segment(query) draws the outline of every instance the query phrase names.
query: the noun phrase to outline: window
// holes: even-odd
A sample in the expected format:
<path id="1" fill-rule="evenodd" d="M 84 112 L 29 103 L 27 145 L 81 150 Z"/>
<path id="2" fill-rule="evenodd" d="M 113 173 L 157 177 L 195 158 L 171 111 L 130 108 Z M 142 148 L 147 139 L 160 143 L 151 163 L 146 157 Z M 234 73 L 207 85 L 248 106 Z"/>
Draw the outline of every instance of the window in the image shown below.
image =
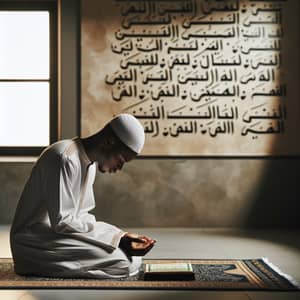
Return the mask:
<path id="1" fill-rule="evenodd" d="M 37 155 L 47 146 L 57 140 L 57 48 L 56 1 L 42 2 L 0 1 L 0 8 L 0 154 L 7 155 Z"/>

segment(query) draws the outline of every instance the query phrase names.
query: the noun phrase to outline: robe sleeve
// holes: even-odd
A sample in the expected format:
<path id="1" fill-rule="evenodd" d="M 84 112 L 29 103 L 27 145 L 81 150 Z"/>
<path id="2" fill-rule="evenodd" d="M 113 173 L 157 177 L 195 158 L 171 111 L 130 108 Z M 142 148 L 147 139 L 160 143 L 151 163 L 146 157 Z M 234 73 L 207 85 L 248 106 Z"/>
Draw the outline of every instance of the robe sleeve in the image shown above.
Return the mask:
<path id="1" fill-rule="evenodd" d="M 95 216 L 87 212 L 83 214 L 79 213 L 82 205 L 80 197 L 80 185 L 78 173 L 78 166 L 64 154 L 59 154 L 55 160 L 57 162 L 51 164 L 50 168 L 55 172 L 54 176 L 48 177 L 48 182 L 54 183 L 49 189 L 48 191 L 51 197 L 47 197 L 47 204 L 49 217 L 52 229 L 59 234 L 67 235 L 73 238 L 82 240 L 105 249 L 110 252 L 118 247 L 121 237 L 127 232 L 111 224 L 104 222 L 96 221 Z"/>

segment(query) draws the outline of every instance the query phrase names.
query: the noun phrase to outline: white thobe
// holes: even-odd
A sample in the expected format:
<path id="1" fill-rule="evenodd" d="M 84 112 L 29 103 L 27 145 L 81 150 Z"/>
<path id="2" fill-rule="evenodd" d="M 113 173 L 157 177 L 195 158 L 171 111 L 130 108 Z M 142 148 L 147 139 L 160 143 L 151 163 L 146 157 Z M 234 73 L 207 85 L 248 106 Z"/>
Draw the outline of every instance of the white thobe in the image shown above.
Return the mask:
<path id="1" fill-rule="evenodd" d="M 41 154 L 33 167 L 29 178 L 25 185 L 18 203 L 10 232 L 10 244 L 14 262 L 15 273 L 22 275 L 32 275 L 58 277 L 89 278 L 117 278 L 137 274 L 142 262 L 141 257 L 127 255 L 118 247 L 121 237 L 127 232 L 114 225 L 96 220 L 95 216 L 89 212 L 95 207 L 93 188 L 97 167 L 96 162 L 92 162 L 87 155 L 80 138 L 77 136 L 73 138 L 61 140 L 47 147 Z"/>

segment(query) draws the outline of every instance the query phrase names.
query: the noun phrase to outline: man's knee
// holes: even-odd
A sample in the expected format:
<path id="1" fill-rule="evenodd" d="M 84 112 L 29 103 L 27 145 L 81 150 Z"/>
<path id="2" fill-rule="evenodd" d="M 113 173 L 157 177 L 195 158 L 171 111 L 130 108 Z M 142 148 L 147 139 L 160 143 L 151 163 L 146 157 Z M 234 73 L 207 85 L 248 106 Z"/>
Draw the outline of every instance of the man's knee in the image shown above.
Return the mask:
<path id="1" fill-rule="evenodd" d="M 116 275 L 117 272 L 120 275 L 128 276 L 136 274 L 139 270 L 142 264 L 142 258 L 138 256 L 130 256 L 125 253 L 120 248 L 116 248 L 111 254 L 110 258 L 112 262 L 115 260 L 115 263 L 114 263 L 109 267 L 110 271 L 114 273 Z"/>
<path id="2" fill-rule="evenodd" d="M 132 256 L 132 260 L 129 267 L 129 275 L 136 275 L 139 271 L 141 269 L 142 263 L 142 257 L 138 256 Z"/>

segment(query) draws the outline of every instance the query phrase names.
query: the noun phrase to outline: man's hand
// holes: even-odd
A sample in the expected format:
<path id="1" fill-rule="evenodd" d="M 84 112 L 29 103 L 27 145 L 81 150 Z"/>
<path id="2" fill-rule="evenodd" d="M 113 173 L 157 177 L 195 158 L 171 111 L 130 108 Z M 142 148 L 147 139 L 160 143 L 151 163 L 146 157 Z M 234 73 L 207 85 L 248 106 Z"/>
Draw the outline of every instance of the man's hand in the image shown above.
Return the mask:
<path id="1" fill-rule="evenodd" d="M 157 241 L 146 236 L 132 233 L 126 233 L 121 239 L 119 245 L 121 249 L 127 253 L 132 256 L 144 256 L 145 254 L 149 252 L 156 242 Z"/>

